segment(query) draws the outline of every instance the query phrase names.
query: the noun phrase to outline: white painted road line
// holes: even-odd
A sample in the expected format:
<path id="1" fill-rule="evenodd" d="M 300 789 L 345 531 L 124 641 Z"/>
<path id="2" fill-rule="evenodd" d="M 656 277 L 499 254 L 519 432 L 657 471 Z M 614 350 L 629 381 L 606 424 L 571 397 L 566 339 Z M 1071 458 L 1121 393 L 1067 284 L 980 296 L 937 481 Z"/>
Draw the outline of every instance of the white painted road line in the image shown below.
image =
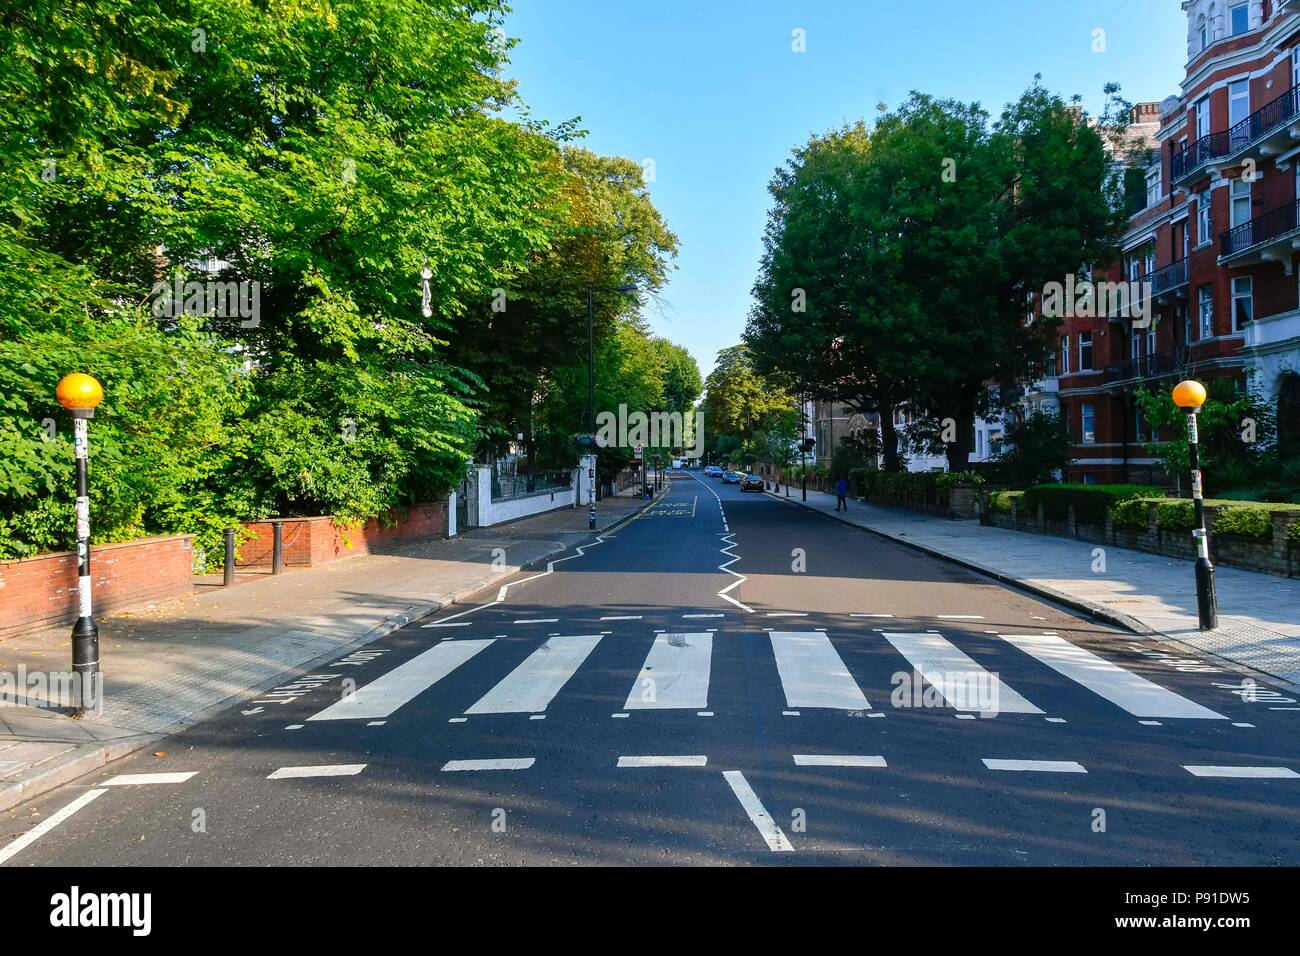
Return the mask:
<path id="1" fill-rule="evenodd" d="M 769 634 L 788 708 L 808 707 L 845 710 L 870 710 L 871 706 L 854 680 L 826 634 L 821 632 L 773 632 Z"/>
<path id="2" fill-rule="evenodd" d="M 551 637 L 478 701 L 465 711 L 466 714 L 536 713 L 543 712 L 600 641 L 602 635 L 571 636 Z"/>
<path id="3" fill-rule="evenodd" d="M 353 764 L 351 765 L 331 765 L 288 767 L 281 768 L 268 775 L 267 779 L 289 779 L 346 776 L 357 775 L 365 768 L 367 764 Z"/>
<path id="4" fill-rule="evenodd" d="M 513 621 L 513 624 L 520 625 L 551 623 L 557 623 L 559 619 L 557 618 L 545 618 L 543 619 L 518 619 Z"/>
<path id="5" fill-rule="evenodd" d="M 771 851 L 793 851 L 793 847 L 784 833 L 766 810 L 748 782 L 740 771 L 726 771 L 723 775 L 735 795 Z"/>
<path id="6" fill-rule="evenodd" d="M 196 775 L 197 771 L 192 772 L 168 772 L 119 775 L 101 783 L 100 786 L 126 786 L 182 783 Z"/>
<path id="7" fill-rule="evenodd" d="M 697 613 L 693 614 L 684 614 L 681 616 L 685 619 L 701 619 L 722 618 L 726 616 L 721 613 Z"/>
<path id="8" fill-rule="evenodd" d="M 535 758 L 531 758 L 466 759 L 449 761 L 440 769 L 444 772 L 514 770 L 528 769 L 534 765 Z"/>
<path id="9" fill-rule="evenodd" d="M 620 621 L 643 620 L 643 615 L 615 615 L 613 616 L 603 616 L 598 619 L 601 621 Z"/>
<path id="10" fill-rule="evenodd" d="M 624 706 L 626 710 L 653 709 L 707 709 L 713 635 L 709 633 L 664 633 L 657 636 Z"/>
<path id="11" fill-rule="evenodd" d="M 398 709 L 489 646 L 493 639 L 449 641 L 440 643 L 392 670 L 309 718 L 308 721 L 348 719 L 376 719 L 387 718 Z"/>
<path id="12" fill-rule="evenodd" d="M 894 618 L 893 614 L 860 613 L 851 613 L 849 617 L 858 618 L 877 618 L 881 619 Z"/>
<path id="13" fill-rule="evenodd" d="M 433 623 L 421 625 L 422 628 L 453 628 L 466 627 L 470 626 L 473 622 L 453 622 L 449 623 Z"/>
<path id="14" fill-rule="evenodd" d="M 1048 635 L 1015 635 L 999 634 L 1001 638 L 1060 673 L 1137 717 L 1158 718 L 1216 719 L 1224 720 L 1228 718 L 1125 669 L 1058 636 Z"/>
<path id="15" fill-rule="evenodd" d="M 966 615 L 950 614 L 944 615 L 936 615 L 936 619 L 943 620 L 985 620 L 984 616 L 980 615 Z"/>
<path id="16" fill-rule="evenodd" d="M 1217 766 L 1202 766 L 1184 765 L 1185 769 L 1195 776 L 1211 778 L 1244 778 L 1267 779 L 1300 779 L 1300 773 L 1285 767 L 1247 767 Z"/>
<path id="17" fill-rule="evenodd" d="M 17 838 L 0 850 L 0 865 L 4 864 L 24 849 L 31 845 L 94 800 L 108 791 L 104 789 L 94 789 L 88 791 L 40 823 L 28 832 Z"/>
<path id="18" fill-rule="evenodd" d="M 948 704 L 958 710 L 986 713 L 1016 713 L 1039 714 L 1045 713 L 1002 682 L 998 676 L 986 670 L 951 642 L 937 634 L 925 633 L 881 633 L 909 662 L 916 672 L 939 691 Z"/>
<path id="19" fill-rule="evenodd" d="M 795 754 L 793 758 L 795 765 L 813 767 L 848 767 L 881 768 L 888 766 L 883 756 L 836 755 L 805 755 Z"/>
<path id="20" fill-rule="evenodd" d="M 703 767 L 707 765 L 707 755 L 690 755 L 688 756 L 622 756 L 618 758 L 617 766 L 621 768 L 673 767 Z"/>
<path id="21" fill-rule="evenodd" d="M 808 616 L 808 612 L 768 612 L 766 616 L 770 618 L 806 617 Z"/>
<path id="22" fill-rule="evenodd" d="M 984 758 L 983 762 L 987 768 L 992 770 L 1017 771 L 1054 772 L 1061 773 L 1087 773 L 1086 769 L 1078 763 L 1071 761 L 996 759 Z"/>

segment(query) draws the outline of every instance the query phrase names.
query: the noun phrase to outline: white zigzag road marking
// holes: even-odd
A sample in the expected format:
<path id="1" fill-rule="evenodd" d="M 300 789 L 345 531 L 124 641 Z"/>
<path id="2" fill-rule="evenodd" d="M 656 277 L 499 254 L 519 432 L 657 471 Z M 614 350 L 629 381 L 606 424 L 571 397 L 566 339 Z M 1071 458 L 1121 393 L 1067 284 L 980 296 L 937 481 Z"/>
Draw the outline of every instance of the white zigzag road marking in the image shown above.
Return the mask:
<path id="1" fill-rule="evenodd" d="M 721 540 L 728 541 L 727 547 L 720 549 L 722 554 L 731 556 L 732 560 L 718 566 L 718 569 L 734 576 L 739 579 L 717 593 L 719 597 L 748 613 L 753 613 L 754 609 L 731 597 L 728 592 L 732 590 L 748 580 L 746 576 L 734 571 L 730 570 L 730 566 L 740 561 L 741 557 L 735 554 L 731 549 L 737 546 L 734 540 L 734 533 L 730 533 L 721 498 L 714 489 L 710 487 L 694 475 L 690 475 L 693 479 L 702 484 L 715 498 L 718 502 L 725 534 L 720 536 Z"/>

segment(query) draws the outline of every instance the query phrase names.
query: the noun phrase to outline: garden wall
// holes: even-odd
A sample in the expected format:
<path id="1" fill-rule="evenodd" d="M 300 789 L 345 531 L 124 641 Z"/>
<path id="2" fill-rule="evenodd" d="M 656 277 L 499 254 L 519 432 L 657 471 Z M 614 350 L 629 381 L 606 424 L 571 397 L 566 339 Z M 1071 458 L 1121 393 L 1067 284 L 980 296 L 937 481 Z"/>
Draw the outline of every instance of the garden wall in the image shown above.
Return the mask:
<path id="1" fill-rule="evenodd" d="M 192 535 L 174 535 L 92 546 L 91 564 L 94 613 L 98 616 L 144 604 L 161 602 L 192 594 Z M 77 617 L 77 589 L 78 565 L 76 552 L 57 552 L 18 560 L 0 561 L 0 638 L 61 623 L 71 625 Z"/>
<path id="2" fill-rule="evenodd" d="M 1108 508 L 1103 525 L 1081 523 L 1075 520 L 1072 507 L 1069 519 L 1064 522 L 1045 519 L 1040 508 L 1034 513 L 1026 513 L 1014 503 L 1010 512 L 992 510 L 986 495 L 981 505 L 982 521 L 993 526 L 1022 531 L 1074 538 L 1087 542 L 1126 548 L 1190 561 L 1196 558 L 1195 542 L 1190 531 L 1165 529 L 1158 526 L 1156 504 L 1148 504 L 1147 527 L 1140 529 L 1114 526 L 1113 511 Z M 1210 557 L 1217 564 L 1290 577 L 1300 573 L 1300 546 L 1290 537 L 1292 527 L 1300 523 L 1300 507 L 1295 511 L 1274 511 L 1271 516 L 1271 535 L 1261 538 L 1210 532 Z M 1218 507 L 1206 505 L 1206 526 L 1213 529 L 1218 516 Z"/>
<path id="3" fill-rule="evenodd" d="M 280 519 L 283 524 L 283 562 L 285 567 L 314 567 L 342 558 L 369 553 L 407 541 L 430 537 L 447 537 L 449 528 L 447 500 L 415 505 L 407 511 L 394 513 L 388 524 L 375 519 L 339 528 L 330 516 Z M 246 524 L 244 528 L 256 535 L 240 545 L 237 568 L 271 568 L 273 551 L 273 525 L 270 520 Z"/>

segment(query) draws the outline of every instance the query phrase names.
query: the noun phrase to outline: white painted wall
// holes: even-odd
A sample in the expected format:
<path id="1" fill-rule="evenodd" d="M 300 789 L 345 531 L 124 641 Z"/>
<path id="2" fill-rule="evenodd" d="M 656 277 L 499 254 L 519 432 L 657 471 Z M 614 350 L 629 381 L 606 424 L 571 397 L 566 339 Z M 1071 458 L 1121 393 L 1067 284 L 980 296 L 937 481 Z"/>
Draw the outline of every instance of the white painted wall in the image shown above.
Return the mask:
<path id="1" fill-rule="evenodd" d="M 572 473 L 570 486 L 566 489 L 547 491 L 524 497 L 494 501 L 491 495 L 491 466 L 474 466 L 470 473 L 470 496 L 468 500 L 468 524 L 473 527 L 488 527 L 510 521 L 563 508 L 575 507 L 575 492 L 580 472 L 577 468 Z"/>

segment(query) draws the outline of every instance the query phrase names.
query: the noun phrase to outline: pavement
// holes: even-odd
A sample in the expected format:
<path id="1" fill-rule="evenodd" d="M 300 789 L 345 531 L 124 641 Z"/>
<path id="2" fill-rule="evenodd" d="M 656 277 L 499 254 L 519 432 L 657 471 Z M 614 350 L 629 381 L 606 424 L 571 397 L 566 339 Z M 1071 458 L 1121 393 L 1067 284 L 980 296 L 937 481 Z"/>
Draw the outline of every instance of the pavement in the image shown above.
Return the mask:
<path id="1" fill-rule="evenodd" d="M 804 503 L 799 488 L 782 486 L 775 496 L 1020 587 L 1136 633 L 1163 637 L 1300 687 L 1300 581 L 1222 566 L 1215 567 L 1220 613 L 1219 628 L 1206 633 L 1199 630 L 1193 567 L 1188 562 L 1113 546 L 1101 547 L 1092 543 L 981 525 L 978 521 L 959 521 L 852 500 L 848 511 L 836 513 L 836 496 L 810 490 Z"/>
<path id="2" fill-rule="evenodd" d="M 65 703 L 40 694 L 32 700 L 0 696 L 0 811 L 152 743 L 219 710 L 231 700 L 257 688 L 273 691 L 298 671 L 349 652 L 591 538 L 585 509 L 562 509 L 496 527 L 472 530 L 448 540 L 423 539 L 389 550 L 279 575 L 239 572 L 234 588 L 200 585 L 192 597 L 118 613 L 99 620 L 104 691 L 103 712 L 75 721 Z M 19 676 L 70 670 L 69 628 L 58 626 L 0 641 L 0 672 Z M 608 528 L 645 506 L 629 492 L 600 502 L 597 530 Z"/>
<path id="3" fill-rule="evenodd" d="M 0 866 L 725 865 L 1274 866 L 1300 861 L 1300 709 L 1282 685 L 1154 637 L 1134 634 L 938 557 L 759 494 L 684 475 L 653 506 L 546 563 L 299 673 L 277 691 L 252 693 L 152 745 L 0 814 Z"/>

